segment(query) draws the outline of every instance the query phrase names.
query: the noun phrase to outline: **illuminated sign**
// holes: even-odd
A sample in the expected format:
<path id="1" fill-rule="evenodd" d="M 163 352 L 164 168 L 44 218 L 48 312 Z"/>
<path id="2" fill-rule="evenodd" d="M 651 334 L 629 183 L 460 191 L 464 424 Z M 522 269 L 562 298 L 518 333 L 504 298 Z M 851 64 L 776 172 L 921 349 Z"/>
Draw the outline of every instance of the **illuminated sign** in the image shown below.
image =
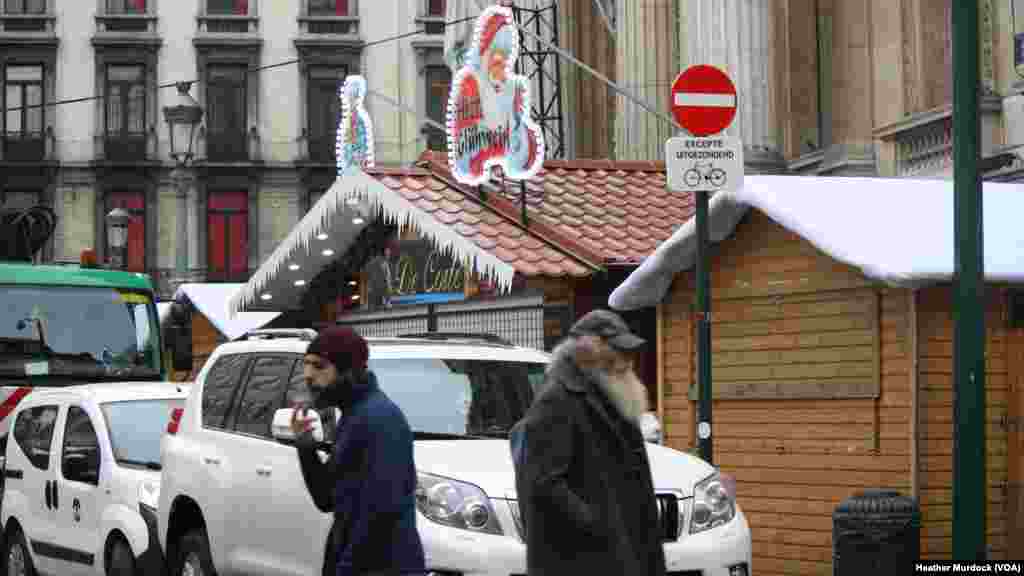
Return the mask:
<path id="1" fill-rule="evenodd" d="M 519 54 L 519 39 L 511 8 L 496 5 L 489 7 L 478 16 L 472 42 L 462 66 L 454 76 L 448 104 L 447 120 L 449 165 L 455 180 L 468 185 L 479 185 L 489 180 L 492 167 L 501 167 L 506 178 L 523 181 L 536 174 L 543 165 L 545 146 L 542 130 L 530 117 L 529 85 L 526 76 L 514 74 L 514 66 Z"/>
<path id="2" fill-rule="evenodd" d="M 464 299 L 465 275 L 463 266 L 448 254 L 438 250 L 432 242 L 424 239 L 392 242 L 385 247 L 383 255 L 369 262 L 364 270 L 367 274 L 368 304 L 373 309 L 402 304 L 416 304 L 427 301 L 438 302 Z"/>
<path id="3" fill-rule="evenodd" d="M 373 128 L 369 115 L 364 105 L 366 90 L 366 80 L 361 76 L 353 75 L 347 77 L 339 92 L 342 109 L 342 116 L 338 127 L 336 151 L 338 174 L 343 175 L 354 169 L 364 169 L 374 166 L 374 151 Z"/>

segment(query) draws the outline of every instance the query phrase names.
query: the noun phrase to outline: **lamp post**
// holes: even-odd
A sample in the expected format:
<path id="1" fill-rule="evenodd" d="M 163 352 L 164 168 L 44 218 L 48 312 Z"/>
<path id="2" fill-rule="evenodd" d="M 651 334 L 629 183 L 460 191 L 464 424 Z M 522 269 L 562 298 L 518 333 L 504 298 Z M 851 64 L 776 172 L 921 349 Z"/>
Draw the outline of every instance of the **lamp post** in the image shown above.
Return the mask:
<path id="1" fill-rule="evenodd" d="M 131 214 L 119 207 L 113 209 L 106 215 L 107 233 L 108 245 L 110 249 L 110 265 L 112 269 L 119 270 L 124 269 L 127 260 L 125 255 L 127 242 L 128 226 Z"/>
<path id="2" fill-rule="evenodd" d="M 188 204 L 187 200 L 189 184 L 186 169 L 194 154 L 193 149 L 197 129 L 202 120 L 203 110 L 196 100 L 189 94 L 191 83 L 181 82 L 176 85 L 177 93 L 172 104 L 163 108 L 164 115 L 168 126 L 171 159 L 176 163 L 171 175 L 177 189 L 177 234 L 176 269 L 180 277 L 184 277 L 188 267 Z"/>

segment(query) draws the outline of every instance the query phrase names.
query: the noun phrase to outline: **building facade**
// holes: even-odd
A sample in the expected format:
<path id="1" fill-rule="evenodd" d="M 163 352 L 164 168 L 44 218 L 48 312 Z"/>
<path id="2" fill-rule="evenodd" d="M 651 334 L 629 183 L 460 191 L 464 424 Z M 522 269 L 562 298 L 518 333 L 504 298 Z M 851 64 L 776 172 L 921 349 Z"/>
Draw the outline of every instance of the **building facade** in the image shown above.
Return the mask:
<path id="1" fill-rule="evenodd" d="M 53 206 L 60 220 L 52 245 L 44 249 L 43 259 L 77 261 L 83 249 L 94 248 L 102 259 L 106 255 L 104 215 L 116 206 L 131 212 L 127 266 L 152 273 L 167 298 L 181 281 L 243 282 L 335 179 L 335 132 L 339 115 L 338 84 L 350 73 L 366 76 L 369 87 L 402 106 L 371 95 L 366 102 L 375 121 L 377 164 L 410 165 L 426 148 L 442 149 L 447 137 L 423 121 L 425 117 L 444 123 L 451 70 L 444 61 L 445 0 L 415 0 L 373 3 L 359 0 L 183 0 L 9 0 L 0 5 L 0 79 L 5 113 L 0 120 L 0 208 L 14 208 L 40 203 Z M 187 199 L 179 203 L 177 183 L 172 180 L 167 127 L 162 110 L 175 95 L 174 82 L 192 81 L 191 94 L 205 109 L 197 137 L 196 158 L 187 169 Z M 178 238 L 179 217 L 187 220 L 187 239 Z M 187 253 L 184 269 L 176 265 L 181 251 Z"/>

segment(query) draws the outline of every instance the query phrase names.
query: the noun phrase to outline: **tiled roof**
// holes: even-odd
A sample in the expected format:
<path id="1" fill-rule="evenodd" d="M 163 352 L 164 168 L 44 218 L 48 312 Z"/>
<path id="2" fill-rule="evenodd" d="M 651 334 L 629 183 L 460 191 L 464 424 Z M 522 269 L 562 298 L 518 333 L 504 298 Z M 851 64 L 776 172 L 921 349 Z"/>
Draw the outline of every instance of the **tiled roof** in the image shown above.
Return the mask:
<path id="1" fill-rule="evenodd" d="M 599 264 L 638 264 L 648 256 L 681 225 L 693 216 L 695 207 L 693 194 L 667 191 L 664 162 L 589 160 L 548 160 L 539 174 L 527 182 L 527 203 L 531 224 L 544 223 L 557 233 L 557 237 L 592 255 Z M 449 174 L 445 156 L 427 151 L 419 164 L 444 177 Z M 513 209 L 517 210 L 521 187 L 509 181 L 506 189 L 494 188 L 514 200 Z"/>
<path id="2" fill-rule="evenodd" d="M 538 221 L 525 228 L 517 220 L 515 205 L 500 196 L 492 195 L 486 205 L 470 192 L 438 175 L 421 168 L 382 168 L 368 169 L 370 175 L 417 207 L 489 253 L 509 264 L 518 272 L 526 276 L 577 277 L 589 276 L 601 266 L 598 257 L 561 236 L 547 224 Z"/>

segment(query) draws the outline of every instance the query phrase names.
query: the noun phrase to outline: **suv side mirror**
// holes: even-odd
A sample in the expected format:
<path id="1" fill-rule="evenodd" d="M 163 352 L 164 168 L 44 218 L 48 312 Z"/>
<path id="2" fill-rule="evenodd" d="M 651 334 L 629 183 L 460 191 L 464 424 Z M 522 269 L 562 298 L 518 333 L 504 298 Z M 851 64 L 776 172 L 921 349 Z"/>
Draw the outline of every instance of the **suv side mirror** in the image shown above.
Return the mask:
<path id="1" fill-rule="evenodd" d="M 292 416 L 295 410 L 292 408 L 283 408 L 275 411 L 272 423 L 272 434 L 274 438 L 280 442 L 289 443 L 294 442 L 296 438 L 295 434 L 291 431 L 291 422 Z M 306 418 L 311 418 L 313 421 L 313 437 L 316 442 L 324 442 L 324 436 L 323 427 L 320 415 L 314 409 L 309 409 L 306 413 Z"/>
<path id="2" fill-rule="evenodd" d="M 655 412 L 646 412 L 641 415 L 640 425 L 642 433 L 645 441 L 657 444 L 662 444 L 662 435 L 661 424 Z"/>

